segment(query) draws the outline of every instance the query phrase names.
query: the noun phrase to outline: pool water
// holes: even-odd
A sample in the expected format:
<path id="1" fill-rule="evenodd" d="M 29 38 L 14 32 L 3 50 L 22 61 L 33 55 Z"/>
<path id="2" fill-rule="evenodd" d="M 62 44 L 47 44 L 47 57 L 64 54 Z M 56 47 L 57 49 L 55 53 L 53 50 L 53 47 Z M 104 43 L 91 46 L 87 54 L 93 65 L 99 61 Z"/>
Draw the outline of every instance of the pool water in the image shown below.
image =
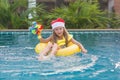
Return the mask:
<path id="1" fill-rule="evenodd" d="M 0 80 L 120 80 L 120 31 L 70 31 L 70 34 L 73 34 L 74 38 L 83 44 L 88 51 L 88 53 L 86 54 L 79 53 L 66 57 L 55 57 L 49 60 L 45 61 L 40 61 L 35 58 L 39 55 L 35 53 L 34 48 L 39 41 L 37 38 L 37 36 L 33 35 L 29 32 L 25 31 L 1 31 L 0 34 Z M 44 38 L 48 37 L 51 33 L 52 32 L 43 32 L 42 34 Z"/>

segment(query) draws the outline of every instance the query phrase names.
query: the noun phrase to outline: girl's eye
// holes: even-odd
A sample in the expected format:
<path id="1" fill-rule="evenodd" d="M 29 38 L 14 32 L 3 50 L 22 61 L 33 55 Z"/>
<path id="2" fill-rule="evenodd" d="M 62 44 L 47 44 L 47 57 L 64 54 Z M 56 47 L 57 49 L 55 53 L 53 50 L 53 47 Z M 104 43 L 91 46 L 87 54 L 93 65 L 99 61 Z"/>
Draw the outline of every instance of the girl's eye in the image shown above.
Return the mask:
<path id="1" fill-rule="evenodd" d="M 62 28 L 59 29 L 62 30 Z"/>
<path id="2" fill-rule="evenodd" d="M 59 29 L 54 29 L 57 31 Z"/>

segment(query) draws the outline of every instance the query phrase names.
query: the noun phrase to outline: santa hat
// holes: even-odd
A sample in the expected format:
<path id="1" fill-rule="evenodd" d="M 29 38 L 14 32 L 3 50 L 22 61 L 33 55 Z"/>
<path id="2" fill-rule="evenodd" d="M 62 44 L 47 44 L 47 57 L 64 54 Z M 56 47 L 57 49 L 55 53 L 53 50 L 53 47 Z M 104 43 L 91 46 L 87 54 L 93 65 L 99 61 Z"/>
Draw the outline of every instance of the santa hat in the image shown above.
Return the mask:
<path id="1" fill-rule="evenodd" d="M 51 23 L 52 29 L 53 29 L 57 27 L 65 27 L 65 21 L 63 19 L 59 18 L 57 18 L 57 19 L 52 21 Z"/>

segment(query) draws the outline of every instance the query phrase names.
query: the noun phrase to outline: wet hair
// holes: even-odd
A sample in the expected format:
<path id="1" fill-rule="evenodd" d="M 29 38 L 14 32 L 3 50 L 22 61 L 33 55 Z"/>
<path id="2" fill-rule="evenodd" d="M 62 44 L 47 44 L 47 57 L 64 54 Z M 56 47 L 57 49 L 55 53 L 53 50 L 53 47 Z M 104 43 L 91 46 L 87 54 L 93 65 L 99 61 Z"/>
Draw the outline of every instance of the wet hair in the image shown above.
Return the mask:
<path id="1" fill-rule="evenodd" d="M 63 30 L 63 35 L 65 39 L 65 45 L 67 48 L 68 44 L 68 30 L 67 32 L 66 28 L 63 27 L 64 31 Z M 57 43 L 58 37 L 54 30 L 53 29 L 52 38 L 52 43 Z"/>

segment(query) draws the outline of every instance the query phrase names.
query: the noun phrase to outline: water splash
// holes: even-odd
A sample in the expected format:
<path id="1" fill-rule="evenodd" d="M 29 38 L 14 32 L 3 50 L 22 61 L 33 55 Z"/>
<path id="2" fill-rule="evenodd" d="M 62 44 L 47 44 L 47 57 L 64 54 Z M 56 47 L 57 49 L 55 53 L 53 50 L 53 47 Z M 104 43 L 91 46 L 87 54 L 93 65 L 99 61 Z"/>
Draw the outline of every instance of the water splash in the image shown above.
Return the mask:
<path id="1" fill-rule="evenodd" d="M 120 68 L 120 62 L 118 62 L 115 64 L 115 68 Z"/>
<path id="2" fill-rule="evenodd" d="M 101 73 L 106 72 L 104 71 L 108 71 L 104 69 L 100 70 L 99 70 L 91 74 L 93 75 L 89 76 L 90 78 L 95 77 Z"/>
<path id="3" fill-rule="evenodd" d="M 41 73 L 40 75 L 55 75 L 55 74 L 62 74 L 62 73 L 70 72 L 71 73 L 72 72 L 80 71 L 80 72 L 91 67 L 94 66 L 98 58 L 95 56 L 92 55 L 91 57 L 89 58 L 91 61 L 90 63 L 85 63 L 85 64 L 79 64 L 81 60 L 82 61 L 82 60 L 84 61 L 83 59 L 80 59 L 79 62 L 76 62 L 77 64 L 79 64 L 79 65 L 76 66 L 74 65 L 72 67 L 71 66 L 67 66 L 67 68 L 58 69 L 53 71 L 53 72 L 46 72 L 46 73 Z M 71 60 L 73 62 L 74 60 Z M 70 65 L 69 63 L 68 64 Z M 69 58 L 71 58 L 69 57 Z M 78 59 L 78 58 L 77 58 Z M 85 58 L 84 58 L 85 59 Z M 87 59 L 88 60 L 88 59 Z M 75 63 L 75 62 L 74 62 Z M 66 64 L 66 63 L 65 63 Z M 63 66 L 63 65 L 62 66 Z M 64 67 L 65 67 L 65 66 Z"/>

